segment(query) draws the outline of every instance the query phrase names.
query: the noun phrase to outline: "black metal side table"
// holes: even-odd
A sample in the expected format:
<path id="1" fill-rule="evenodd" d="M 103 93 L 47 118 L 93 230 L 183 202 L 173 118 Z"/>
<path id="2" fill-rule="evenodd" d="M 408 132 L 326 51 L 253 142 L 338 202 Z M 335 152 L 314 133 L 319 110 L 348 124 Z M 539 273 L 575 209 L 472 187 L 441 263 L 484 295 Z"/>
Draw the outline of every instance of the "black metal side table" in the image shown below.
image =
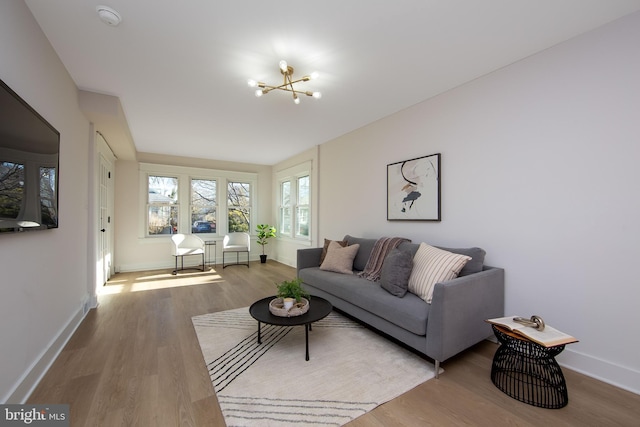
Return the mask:
<path id="1" fill-rule="evenodd" d="M 505 329 L 492 324 L 493 332 L 501 344 L 494 355 L 491 372 L 491 380 L 496 387 L 514 399 L 537 407 L 553 409 L 561 408 L 567 405 L 568 401 L 567 388 L 563 372 L 554 358 L 564 350 L 565 344 L 552 347 L 545 347 L 525 338 L 514 334 Z"/>
<path id="2" fill-rule="evenodd" d="M 205 243 L 206 261 L 207 266 L 212 264 L 212 263 L 210 259 L 211 251 L 211 246 L 213 246 L 214 252 L 214 256 L 213 263 L 214 267 L 216 265 L 217 251 L 217 241 L 213 240 L 206 240 Z"/>

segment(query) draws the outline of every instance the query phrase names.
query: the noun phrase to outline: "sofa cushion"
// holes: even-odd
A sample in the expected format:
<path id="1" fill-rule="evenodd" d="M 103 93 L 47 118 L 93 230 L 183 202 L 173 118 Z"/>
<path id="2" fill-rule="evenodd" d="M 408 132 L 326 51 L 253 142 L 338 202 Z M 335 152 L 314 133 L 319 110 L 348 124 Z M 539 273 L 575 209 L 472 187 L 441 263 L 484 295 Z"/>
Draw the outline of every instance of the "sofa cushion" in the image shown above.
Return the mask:
<path id="1" fill-rule="evenodd" d="M 483 249 L 477 247 L 465 248 L 452 248 L 440 247 L 438 246 L 437 248 L 450 252 L 458 254 L 465 255 L 471 257 L 471 258 L 464 266 L 458 275 L 460 277 L 480 272 L 483 270 L 484 260 L 486 253 Z"/>
<path id="2" fill-rule="evenodd" d="M 422 242 L 413 259 L 414 263 L 413 269 L 408 284 L 408 290 L 413 293 L 424 299 L 427 303 L 431 303 L 434 285 L 437 283 L 450 280 L 456 277 L 471 257 L 450 252 L 431 246 Z"/>
<path id="3" fill-rule="evenodd" d="M 380 286 L 393 295 L 398 297 L 402 297 L 406 294 L 408 287 L 408 282 L 413 266 L 413 258 L 410 253 L 393 248 L 384 260 L 380 274 Z"/>
<path id="4" fill-rule="evenodd" d="M 324 240 L 324 244 L 322 252 L 320 258 L 320 264 L 318 265 L 321 265 L 324 260 L 325 259 L 329 244 L 333 241 L 325 238 Z M 347 242 L 343 240 L 341 241 L 335 241 L 342 247 L 343 247 L 347 246 Z"/>
<path id="5" fill-rule="evenodd" d="M 479 272 L 483 269 L 486 252 L 482 249 L 478 247 L 462 248 L 450 248 L 438 246 L 433 246 L 446 251 L 471 257 L 472 259 L 468 261 L 458 275 L 460 277 Z M 406 242 L 397 247 L 401 250 L 409 252 L 413 257 L 419 248 L 419 244 Z"/>
<path id="6" fill-rule="evenodd" d="M 346 247 L 343 247 L 335 241 L 331 241 L 328 246 L 326 257 L 320 266 L 320 270 L 330 271 L 345 274 L 353 274 L 353 267 L 354 259 L 359 248 L 358 244 L 351 245 Z"/>
<path id="7" fill-rule="evenodd" d="M 360 244 L 359 249 L 354 260 L 353 268 L 359 271 L 363 271 L 365 268 L 375 244 L 378 239 L 358 238 L 348 235 L 346 235 L 343 240 L 347 241 L 348 245 Z"/>
<path id="8" fill-rule="evenodd" d="M 321 270 L 317 267 L 300 269 L 299 276 L 303 281 L 305 289 L 312 295 L 310 304 L 313 304 L 314 288 L 322 289 L 323 291 L 365 310 L 417 335 L 426 335 L 426 328 L 430 305 L 416 295 L 408 293 L 402 298 L 395 297 L 380 287 L 378 283 L 369 281 L 354 275 L 345 275 Z"/>

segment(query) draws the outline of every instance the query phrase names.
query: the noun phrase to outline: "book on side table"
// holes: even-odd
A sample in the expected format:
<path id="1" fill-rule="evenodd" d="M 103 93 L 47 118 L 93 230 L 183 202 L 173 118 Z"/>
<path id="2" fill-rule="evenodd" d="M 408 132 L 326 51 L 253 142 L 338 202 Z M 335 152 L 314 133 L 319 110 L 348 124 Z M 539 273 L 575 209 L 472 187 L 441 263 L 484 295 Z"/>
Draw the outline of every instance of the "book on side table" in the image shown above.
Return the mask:
<path id="1" fill-rule="evenodd" d="M 514 320 L 514 316 L 507 316 L 507 317 L 488 319 L 487 322 L 504 328 L 514 333 L 537 343 L 545 347 L 552 347 L 571 343 L 578 342 L 576 338 L 560 331 L 547 325 L 541 331 L 533 327 L 525 325 Z"/>

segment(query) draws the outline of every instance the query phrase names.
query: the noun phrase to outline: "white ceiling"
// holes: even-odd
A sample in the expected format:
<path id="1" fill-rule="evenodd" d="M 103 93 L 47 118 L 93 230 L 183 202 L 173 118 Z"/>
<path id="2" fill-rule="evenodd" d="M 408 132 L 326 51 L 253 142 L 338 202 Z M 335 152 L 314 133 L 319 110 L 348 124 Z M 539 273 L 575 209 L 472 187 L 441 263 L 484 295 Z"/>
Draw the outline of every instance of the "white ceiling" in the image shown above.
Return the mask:
<path id="1" fill-rule="evenodd" d="M 429 98 L 627 14 L 640 10 L 640 0 L 328 0 L 311 2 L 248 0 L 25 0 L 79 89 L 119 97 L 137 151 L 272 165 L 291 156 Z M 318 70 L 321 77 L 304 85 L 323 94 L 320 100 L 306 97 L 295 106 L 289 93 L 276 91 L 257 99 L 246 81 L 250 78 L 278 85 L 282 79 L 277 66 L 282 58 L 295 68 L 295 77 Z M 100 21 L 95 8 L 102 3 L 120 12 L 124 21 L 117 27 L 110 27 Z"/>

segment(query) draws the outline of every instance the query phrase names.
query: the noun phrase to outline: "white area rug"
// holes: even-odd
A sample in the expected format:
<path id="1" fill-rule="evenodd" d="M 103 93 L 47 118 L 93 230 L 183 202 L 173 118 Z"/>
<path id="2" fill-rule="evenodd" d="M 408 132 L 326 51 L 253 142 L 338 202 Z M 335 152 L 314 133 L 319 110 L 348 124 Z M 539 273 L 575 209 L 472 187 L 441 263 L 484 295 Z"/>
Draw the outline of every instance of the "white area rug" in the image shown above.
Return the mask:
<path id="1" fill-rule="evenodd" d="M 192 319 L 219 403 L 228 426 L 340 426 L 434 377 L 434 365 L 334 311 L 326 318 L 313 324 L 309 335 L 310 361 L 305 361 L 304 326 L 288 327 L 262 325 L 262 345 L 257 345 L 257 321 L 251 317 L 247 308 L 196 316 Z"/>

